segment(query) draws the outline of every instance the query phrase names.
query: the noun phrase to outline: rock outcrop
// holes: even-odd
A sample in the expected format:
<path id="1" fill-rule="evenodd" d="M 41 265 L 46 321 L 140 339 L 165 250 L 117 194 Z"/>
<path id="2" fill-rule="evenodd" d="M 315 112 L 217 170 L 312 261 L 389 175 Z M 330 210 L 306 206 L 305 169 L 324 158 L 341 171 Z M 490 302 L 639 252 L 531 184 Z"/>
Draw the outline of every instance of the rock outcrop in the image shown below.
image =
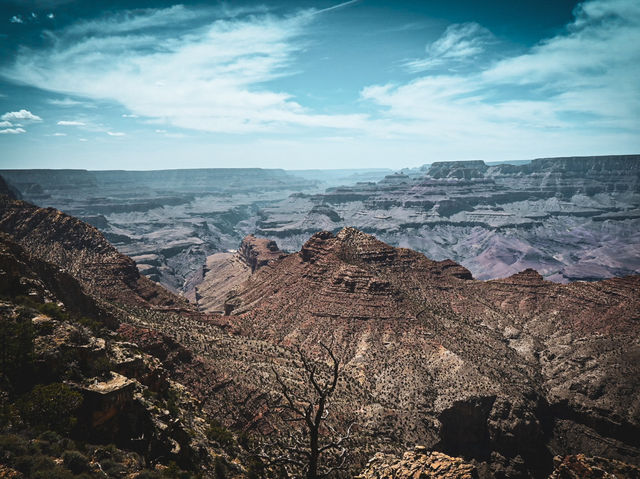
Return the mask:
<path id="1" fill-rule="evenodd" d="M 476 467 L 459 458 L 452 457 L 438 452 L 429 452 L 423 447 L 417 446 L 414 451 L 408 451 L 400 458 L 390 455 L 378 453 L 371 459 L 357 479 L 474 479 L 478 477 Z"/>
<path id="2" fill-rule="evenodd" d="M 258 270 L 273 261 L 283 258 L 287 255 L 279 250 L 275 241 L 255 237 L 254 235 L 248 235 L 242 241 L 237 251 L 233 252 L 216 253 L 208 257 L 204 270 L 202 282 L 195 287 L 195 299 L 199 311 L 224 313 L 225 309 L 225 303 L 229 295 Z"/>
<path id="3" fill-rule="evenodd" d="M 607 459 L 600 457 L 588 457 L 581 454 L 573 456 L 559 457 L 554 458 L 555 469 L 548 479 L 635 479 L 640 478 L 640 468 L 614 460 Z"/>

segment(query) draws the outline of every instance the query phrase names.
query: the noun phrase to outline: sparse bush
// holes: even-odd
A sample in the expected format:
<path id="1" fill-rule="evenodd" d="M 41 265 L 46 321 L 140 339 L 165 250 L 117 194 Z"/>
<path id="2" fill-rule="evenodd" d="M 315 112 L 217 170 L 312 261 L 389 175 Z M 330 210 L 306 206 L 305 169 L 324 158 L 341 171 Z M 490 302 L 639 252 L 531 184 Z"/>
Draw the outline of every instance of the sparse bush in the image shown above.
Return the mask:
<path id="1" fill-rule="evenodd" d="M 216 479 L 226 479 L 228 470 L 228 467 L 226 462 L 222 456 L 216 456 L 214 463 L 214 472 Z"/>
<path id="2" fill-rule="evenodd" d="M 209 421 L 210 424 L 206 432 L 207 438 L 211 441 L 218 443 L 222 448 L 231 447 L 234 443 L 233 434 L 219 422 L 213 419 Z"/>
<path id="3" fill-rule="evenodd" d="M 99 321 L 95 319 L 86 317 L 81 317 L 76 321 L 81 325 L 89 329 L 96 335 L 101 335 L 104 331 L 104 325 Z"/>
<path id="4" fill-rule="evenodd" d="M 65 451 L 62 456 L 64 466 L 75 474 L 79 474 L 83 472 L 87 472 L 91 470 L 90 462 L 88 458 L 80 452 L 76 451 Z"/>
<path id="5" fill-rule="evenodd" d="M 38 305 L 37 308 L 41 313 L 46 315 L 54 319 L 61 321 L 69 321 L 69 314 L 66 312 L 59 306 L 55 303 L 51 302 Z"/>
<path id="6" fill-rule="evenodd" d="M 25 395 L 16 403 L 21 417 L 35 429 L 44 430 L 50 429 L 62 433 L 68 433 L 78 420 L 73 414 L 80 406 L 82 402 L 82 396 L 65 384 L 54 383 L 46 386 L 38 385 L 29 393 Z"/>

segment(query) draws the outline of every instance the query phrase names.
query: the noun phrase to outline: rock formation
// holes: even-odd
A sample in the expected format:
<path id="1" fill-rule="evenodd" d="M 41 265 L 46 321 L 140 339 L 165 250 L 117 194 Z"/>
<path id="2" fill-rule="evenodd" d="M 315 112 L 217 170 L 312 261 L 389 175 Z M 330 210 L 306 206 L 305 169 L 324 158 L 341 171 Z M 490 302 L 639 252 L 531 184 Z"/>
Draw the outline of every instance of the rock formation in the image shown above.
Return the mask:
<path id="1" fill-rule="evenodd" d="M 204 271 L 203 281 L 196 286 L 196 303 L 199 310 L 207 312 L 224 312 L 224 304 L 228 295 L 245 281 L 257 270 L 275 260 L 285 256 L 283 252 L 279 250 L 275 241 L 257 238 L 253 235 L 249 235 L 242 240 L 237 252 L 216 253 L 208 257 Z"/>
<path id="2" fill-rule="evenodd" d="M 187 307 L 186 302 L 177 298 L 139 274 L 135 264 L 130 258 L 118 252 L 97 229 L 77 219 L 52 208 L 42 209 L 23 201 L 12 199 L 5 195 L 0 195 L 0 230 L 10 235 L 13 240 L 32 256 L 40 260 L 57 265 L 80 282 L 88 295 L 119 303 L 145 305 L 151 304 L 168 307 Z"/>
<path id="3" fill-rule="evenodd" d="M 270 263 L 253 274 L 227 301 L 227 322 L 239 335 L 284 345 L 299 344 L 311 352 L 319 341 L 334 345 L 346 359 L 348 379 L 359 387 L 342 393 L 351 405 L 340 406 L 346 409 L 357 407 L 359 423 L 374 436 L 392 442 L 421 442 L 444 453 L 471 458 L 511 477 L 549 473 L 553 454 L 587 453 L 607 456 L 636 464 L 640 455 L 640 418 L 636 401 L 628 401 L 640 393 L 638 378 L 638 323 L 640 276 L 565 285 L 549 282 L 531 269 L 505 279 L 485 282 L 474 280 L 466 269 L 451 261 L 435 262 L 412 250 L 394 248 L 350 227 L 334 234 L 325 231 L 314 235 L 299 252 Z"/>
<path id="4" fill-rule="evenodd" d="M 423 479 L 474 479 L 478 477 L 475 467 L 459 458 L 454 458 L 438 452 L 428 452 L 423 446 L 417 446 L 414 451 L 408 451 L 400 458 L 380 453 L 376 454 L 367 464 L 364 470 L 356 479 L 412 479 L 416 478 Z"/>

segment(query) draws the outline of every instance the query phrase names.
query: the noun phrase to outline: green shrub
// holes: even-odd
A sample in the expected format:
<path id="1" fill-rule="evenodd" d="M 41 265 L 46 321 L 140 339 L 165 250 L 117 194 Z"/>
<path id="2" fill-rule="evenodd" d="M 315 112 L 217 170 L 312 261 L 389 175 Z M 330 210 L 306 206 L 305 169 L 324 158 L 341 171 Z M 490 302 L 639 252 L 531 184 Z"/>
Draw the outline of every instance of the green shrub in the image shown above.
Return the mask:
<path id="1" fill-rule="evenodd" d="M 0 457 L 6 457 L 23 455 L 27 454 L 28 444 L 26 440 L 19 436 L 14 434 L 2 434 L 0 437 Z"/>
<path id="2" fill-rule="evenodd" d="M 142 470 L 136 477 L 136 479 L 164 479 L 162 475 L 158 472 L 149 470 Z"/>
<path id="3" fill-rule="evenodd" d="M 65 451 L 62 456 L 64 466 L 75 474 L 79 474 L 83 472 L 87 472 L 91 470 L 90 462 L 88 458 L 80 452 L 76 451 Z"/>
<path id="4" fill-rule="evenodd" d="M 96 335 L 101 335 L 104 331 L 104 324 L 99 321 L 92 318 L 85 317 L 81 317 L 76 321 L 81 325 L 89 329 Z"/>
<path id="5" fill-rule="evenodd" d="M 38 311 L 54 319 L 61 321 L 69 321 L 69 314 L 67 313 L 59 306 L 55 303 L 51 302 L 38 305 L 37 306 Z"/>
<path id="6" fill-rule="evenodd" d="M 23 455 L 25 456 L 20 456 L 14 459 L 13 464 L 16 469 L 29 477 L 39 471 L 47 471 L 54 468 L 55 464 L 50 457 L 42 455 Z"/>
<path id="7" fill-rule="evenodd" d="M 210 424 L 206 432 L 206 435 L 209 440 L 217 443 L 223 447 L 229 447 L 233 446 L 234 442 L 233 434 L 226 428 L 222 424 L 215 420 L 210 420 L 209 422 Z"/>
<path id="8" fill-rule="evenodd" d="M 110 477 L 120 478 L 126 476 L 128 471 L 123 465 L 111 459 L 106 459 L 99 462 L 101 466 L 103 471 Z"/>
<path id="9" fill-rule="evenodd" d="M 214 463 L 214 472 L 216 479 L 226 479 L 227 475 L 228 469 L 226 462 L 222 456 L 216 456 Z"/>
<path id="10" fill-rule="evenodd" d="M 28 388 L 30 382 L 33 375 L 34 349 L 34 339 L 35 335 L 33 325 L 31 319 L 20 319 L 16 320 L 0 319 L 0 377 L 6 378 L 9 382 L 16 390 L 20 391 Z"/>
<path id="11" fill-rule="evenodd" d="M 30 476 L 34 479 L 80 479 L 65 468 L 56 465 L 56 466 L 48 470 L 44 471 L 38 471 Z"/>
<path id="12" fill-rule="evenodd" d="M 69 433 L 77 421 L 74 414 L 82 403 L 82 396 L 65 384 L 55 383 L 46 386 L 38 385 L 30 392 L 25 395 L 16 403 L 22 419 L 37 430 L 53 430 L 60 433 Z"/>

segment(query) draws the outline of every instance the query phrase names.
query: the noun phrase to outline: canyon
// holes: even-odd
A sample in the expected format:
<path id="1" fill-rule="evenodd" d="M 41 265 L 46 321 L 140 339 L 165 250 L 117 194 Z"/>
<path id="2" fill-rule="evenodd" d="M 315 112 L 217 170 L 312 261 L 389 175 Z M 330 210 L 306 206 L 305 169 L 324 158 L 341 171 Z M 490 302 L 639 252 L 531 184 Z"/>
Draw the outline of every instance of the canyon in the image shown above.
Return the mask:
<path id="1" fill-rule="evenodd" d="M 241 169 L 166 170 L 162 171 L 0 170 L 10 186 L 26 200 L 43 207 L 54 207 L 96 226 L 119 251 L 133 258 L 143 275 L 195 303 L 198 290 L 206 289 L 208 271 L 225 255 L 231 257 L 245 235 L 252 234 L 275 241 L 283 251 L 296 251 L 319 229 L 334 232 L 351 225 L 395 246 L 408 247 L 437 260 L 451 259 L 467 267 L 477 279 L 503 278 L 531 267 L 551 281 L 597 280 L 640 272 L 640 156 L 624 156 L 551 158 L 496 164 L 479 161 L 437 162 L 418 168 L 406 168 L 394 173 L 390 170 L 318 170 L 298 171 Z"/>
<path id="2" fill-rule="evenodd" d="M 476 279 L 470 270 L 450 259 L 434 260 L 417 251 L 392 246 L 353 226 L 313 233 L 296 253 L 283 252 L 272 239 L 248 235 L 236 250 L 210 254 L 204 281 L 194 290 L 199 302 L 189 302 L 146 278 L 134 261 L 113 247 L 99 229 L 54 208 L 40 208 L 17 198 L 14 189 L 0 185 L 0 217 L 3 307 L 10 311 L 25 294 L 39 301 L 54 302 L 70 314 L 90 315 L 115 334 L 108 342 L 116 348 L 103 353 L 115 358 L 123 349 L 143 356 L 151 369 L 128 369 L 114 360 L 113 372 L 137 382 L 141 402 L 146 388 L 159 392 L 157 377 L 161 372 L 179 393 L 181 425 L 167 427 L 167 416 L 148 416 L 165 445 L 153 454 L 175 459 L 183 467 L 195 467 L 208 476 L 214 464 L 195 453 L 200 443 L 208 458 L 231 456 L 203 436 L 203 413 L 235 432 L 229 434 L 288 433 L 271 408 L 280 391 L 274 372 L 290 384 L 301 388 L 297 346 L 321 369 L 328 359 L 319 344 L 329 344 L 343 366 L 327 424 L 338 430 L 355 421 L 349 459 L 350 474 L 368 477 L 407 477 L 383 470 L 428 471 L 443 464 L 458 477 L 505 478 L 545 477 L 584 463 L 624 468 L 634 475 L 640 460 L 639 343 L 640 276 L 633 275 L 597 281 L 562 284 L 548 280 L 531 268 L 493 281 Z M 239 478 L 248 475 L 249 451 L 239 445 L 233 473 Z M 68 327 L 54 322 L 53 331 Z M 581 455 L 607 458 L 583 460 Z M 193 429 L 192 441 L 183 433 Z M 130 383 L 112 376 L 128 388 Z M 114 415 L 116 422 L 129 417 Z"/>

